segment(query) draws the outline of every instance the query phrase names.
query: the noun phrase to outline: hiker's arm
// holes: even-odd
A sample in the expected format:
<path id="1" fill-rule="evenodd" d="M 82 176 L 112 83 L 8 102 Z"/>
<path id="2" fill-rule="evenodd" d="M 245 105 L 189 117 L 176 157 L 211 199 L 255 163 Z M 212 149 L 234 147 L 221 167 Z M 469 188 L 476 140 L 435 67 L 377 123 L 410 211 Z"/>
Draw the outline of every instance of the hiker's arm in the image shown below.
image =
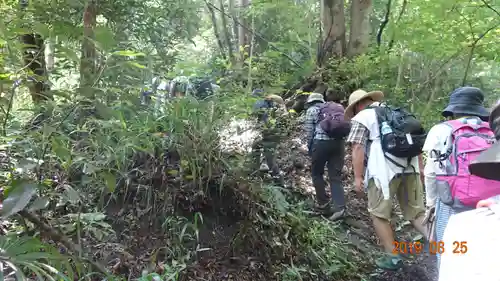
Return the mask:
<path id="1" fill-rule="evenodd" d="M 365 152 L 365 148 L 362 144 L 353 143 L 352 148 L 352 156 L 353 170 L 355 179 L 359 179 L 364 177 L 364 166 Z"/>
<path id="2" fill-rule="evenodd" d="M 439 151 L 443 150 L 443 143 L 445 143 L 443 140 L 443 129 L 440 125 L 436 125 L 431 128 L 428 133 L 424 145 L 422 149 L 425 154 L 426 152 L 426 158 L 424 164 L 424 182 L 426 197 L 426 205 L 429 209 L 435 206 L 437 198 L 437 192 L 436 171 L 439 171 L 439 164 L 436 159 L 440 153 Z M 446 141 L 447 143 L 451 142 L 451 139 Z"/>
<path id="3" fill-rule="evenodd" d="M 436 176 L 436 163 L 433 161 L 436 159 L 431 158 L 429 154 L 428 154 L 424 169 L 424 181 L 426 196 L 426 205 L 427 207 L 431 207 L 435 206 L 436 201 L 437 197 Z"/>
<path id="4" fill-rule="evenodd" d="M 424 171 L 424 165 L 425 167 L 424 163 L 423 154 L 422 152 L 419 156 L 418 154 L 419 171 L 422 172 Z"/>
<path id="5" fill-rule="evenodd" d="M 369 136 L 369 130 L 362 124 L 356 121 L 351 121 L 352 125 L 351 130 L 346 140 L 347 142 L 352 144 L 352 158 L 353 168 L 355 179 L 361 179 L 364 177 L 365 159 L 365 151 L 367 143 Z"/>
<path id="6" fill-rule="evenodd" d="M 420 178 L 422 182 L 422 184 L 425 184 L 424 167 L 425 166 L 424 163 L 423 154 L 422 152 L 419 156 L 418 154 L 418 160 L 419 172 Z"/>
<path id="7" fill-rule="evenodd" d="M 304 123 L 304 128 L 307 138 L 308 143 L 311 141 L 314 136 L 315 124 L 316 118 L 315 118 L 318 112 L 314 109 L 316 108 L 311 108 L 307 110 Z"/>

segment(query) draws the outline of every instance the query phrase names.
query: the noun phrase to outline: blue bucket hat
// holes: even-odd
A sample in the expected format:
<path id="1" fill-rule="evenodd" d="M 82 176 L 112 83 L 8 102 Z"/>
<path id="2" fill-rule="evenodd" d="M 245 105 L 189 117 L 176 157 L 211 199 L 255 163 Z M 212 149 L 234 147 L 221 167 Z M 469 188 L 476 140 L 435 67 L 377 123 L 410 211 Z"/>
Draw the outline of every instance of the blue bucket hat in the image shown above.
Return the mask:
<path id="1" fill-rule="evenodd" d="M 473 87 L 461 87 L 456 89 L 451 93 L 449 102 L 446 108 L 442 112 L 442 117 L 449 117 L 455 114 L 461 114 L 477 116 L 483 119 L 488 119 L 490 113 L 488 109 L 483 106 L 484 98 L 484 94 L 480 89 Z"/>
<path id="2" fill-rule="evenodd" d="M 257 97 L 262 96 L 262 95 L 264 91 L 261 89 L 254 89 L 252 92 L 252 96 Z"/>

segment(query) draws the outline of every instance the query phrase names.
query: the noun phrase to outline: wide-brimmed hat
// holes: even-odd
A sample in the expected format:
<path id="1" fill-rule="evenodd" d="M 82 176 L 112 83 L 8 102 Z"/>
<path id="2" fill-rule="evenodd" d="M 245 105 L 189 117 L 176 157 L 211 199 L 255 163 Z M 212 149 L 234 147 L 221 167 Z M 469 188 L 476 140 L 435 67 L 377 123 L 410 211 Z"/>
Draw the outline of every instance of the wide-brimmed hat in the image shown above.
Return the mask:
<path id="1" fill-rule="evenodd" d="M 312 102 L 318 101 L 325 102 L 323 95 L 324 94 L 318 93 L 311 93 L 308 98 L 306 102 L 308 104 Z"/>
<path id="2" fill-rule="evenodd" d="M 375 91 L 367 92 L 361 89 L 359 89 L 355 91 L 349 96 L 349 100 L 347 108 L 345 109 L 345 113 L 344 115 L 346 119 L 349 119 L 353 117 L 354 113 L 353 113 L 355 105 L 362 100 L 366 98 L 370 98 L 375 101 L 379 101 L 383 99 L 384 98 L 384 94 L 380 91 Z"/>
<path id="3" fill-rule="evenodd" d="M 484 119 L 489 117 L 490 112 L 483 105 L 484 100 L 484 96 L 483 92 L 479 89 L 474 87 L 461 87 L 456 89 L 451 93 L 449 102 L 446 108 L 442 112 L 442 117 L 449 117 L 455 115 L 453 114 L 471 115 L 480 117 Z"/>

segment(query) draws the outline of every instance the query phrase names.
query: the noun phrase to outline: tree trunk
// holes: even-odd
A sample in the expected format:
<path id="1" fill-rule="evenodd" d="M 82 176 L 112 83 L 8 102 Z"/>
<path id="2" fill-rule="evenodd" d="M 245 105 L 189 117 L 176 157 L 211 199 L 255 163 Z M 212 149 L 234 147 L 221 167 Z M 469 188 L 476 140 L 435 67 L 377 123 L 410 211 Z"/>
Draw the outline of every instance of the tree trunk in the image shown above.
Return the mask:
<path id="1" fill-rule="evenodd" d="M 80 87 L 85 95 L 93 99 L 94 95 L 92 88 L 94 85 L 96 77 L 96 50 L 93 42 L 94 36 L 94 29 L 96 25 L 97 9 L 97 0 L 88 0 L 84 11 L 83 18 L 83 24 L 84 28 L 82 44 L 81 51 L 80 76 Z"/>
<path id="2" fill-rule="evenodd" d="M 249 93 L 251 91 L 252 91 L 253 84 L 252 75 L 252 62 L 254 49 L 255 41 L 255 33 L 252 33 L 251 39 L 250 42 L 249 61 L 248 66 L 248 80 L 247 85 Z M 251 24 L 251 29 L 254 30 L 255 26 L 255 17 L 256 16 L 252 15 Z"/>
<path id="3" fill-rule="evenodd" d="M 347 50 L 347 55 L 351 57 L 362 54 L 366 51 L 369 45 L 371 29 L 369 20 L 372 9 L 372 0 L 352 0 L 350 10 L 351 22 L 350 27 L 350 31 L 349 42 Z"/>
<path id="4" fill-rule="evenodd" d="M 29 79 L 29 88 L 33 103 L 37 106 L 40 102 L 53 99 L 53 98 L 49 91 L 48 78 L 46 67 L 44 52 L 44 40 L 39 34 L 29 33 L 20 36 L 20 41 L 23 45 L 23 62 L 26 68 L 30 70 L 33 74 Z M 20 0 L 19 3 L 21 10 L 23 11 L 29 6 L 29 1 L 24 0 Z"/>
<path id="5" fill-rule="evenodd" d="M 398 16 L 395 22 L 394 23 L 395 26 L 397 26 L 405 12 L 408 4 L 408 0 L 403 0 L 402 6 Z M 395 36 L 396 32 L 395 30 L 397 29 L 394 29 L 391 35 L 388 45 L 388 50 L 391 50 L 394 44 Z"/>
<path id="6" fill-rule="evenodd" d="M 45 56 L 46 68 L 48 72 L 51 72 L 54 68 L 55 63 L 54 50 L 54 45 L 53 38 L 48 38 L 45 42 Z"/>
<path id="7" fill-rule="evenodd" d="M 233 37 L 231 38 L 235 38 L 237 42 L 238 40 L 238 26 L 239 26 L 236 21 L 237 17 L 237 14 L 235 8 L 235 0 L 229 0 L 229 14 L 231 15 L 232 19 L 232 29 Z"/>
<path id="8" fill-rule="evenodd" d="M 29 88 L 33 103 L 37 106 L 40 102 L 53 99 L 49 92 L 50 88 L 47 82 L 48 78 L 45 61 L 44 51 L 44 40 L 37 34 L 29 33 L 31 34 L 25 34 L 21 36 L 21 41 L 24 45 L 23 56 L 24 65 L 34 74 L 29 79 Z"/>
<path id="9" fill-rule="evenodd" d="M 345 25 L 344 4 L 344 0 L 321 0 L 322 31 L 323 37 L 322 43 L 318 51 L 318 65 L 322 65 L 328 59 L 332 57 L 341 58 L 344 54 L 346 40 L 345 36 L 346 30 Z"/>
<path id="10" fill-rule="evenodd" d="M 206 6 L 211 17 L 211 19 L 213 26 L 214 35 L 216 38 L 219 49 L 221 54 L 224 59 L 226 58 L 225 54 L 224 45 L 223 45 L 220 32 L 219 32 L 217 20 L 214 9 L 213 8 L 208 2 L 208 0 L 206 2 Z M 222 15 L 223 18 L 226 16 Z"/>
<path id="11" fill-rule="evenodd" d="M 248 6 L 249 4 L 249 0 L 240 0 L 239 15 L 239 22 L 240 24 L 238 30 L 238 45 L 241 55 L 241 61 L 243 62 L 245 59 L 245 49 L 248 44 L 248 36 L 247 31 L 244 26 L 248 26 L 245 18 L 244 11 Z"/>
<path id="12" fill-rule="evenodd" d="M 219 7 L 221 14 L 222 24 L 224 32 L 224 38 L 228 48 L 228 54 L 230 61 L 233 66 L 236 62 L 234 56 L 233 50 L 234 50 L 231 38 L 231 35 L 228 29 L 228 25 L 227 23 L 225 10 L 223 0 L 219 0 Z"/>

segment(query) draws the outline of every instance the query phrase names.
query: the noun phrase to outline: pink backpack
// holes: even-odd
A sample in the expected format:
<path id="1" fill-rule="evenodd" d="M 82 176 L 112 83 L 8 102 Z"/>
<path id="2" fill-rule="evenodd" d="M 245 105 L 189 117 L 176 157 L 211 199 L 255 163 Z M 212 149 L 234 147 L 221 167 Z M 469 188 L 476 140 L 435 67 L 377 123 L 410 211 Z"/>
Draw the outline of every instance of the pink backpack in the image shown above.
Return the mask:
<path id="1" fill-rule="evenodd" d="M 444 192 L 448 194 L 443 197 L 443 191 L 439 190 L 442 185 L 438 184 L 438 192 L 441 200 L 445 204 L 471 207 L 475 207 L 478 201 L 500 194 L 500 182 L 481 178 L 470 174 L 468 166 L 470 162 L 478 156 L 482 152 L 490 147 L 495 141 L 494 135 L 487 122 L 483 122 L 478 119 L 476 124 L 470 124 L 466 118 L 462 118 L 457 120 L 447 121 L 446 124 L 452 128 L 452 145 L 450 149 L 440 157 L 440 165 L 444 165 L 446 174 L 437 174 L 437 180 L 446 182 L 449 187 L 448 191 Z"/>

